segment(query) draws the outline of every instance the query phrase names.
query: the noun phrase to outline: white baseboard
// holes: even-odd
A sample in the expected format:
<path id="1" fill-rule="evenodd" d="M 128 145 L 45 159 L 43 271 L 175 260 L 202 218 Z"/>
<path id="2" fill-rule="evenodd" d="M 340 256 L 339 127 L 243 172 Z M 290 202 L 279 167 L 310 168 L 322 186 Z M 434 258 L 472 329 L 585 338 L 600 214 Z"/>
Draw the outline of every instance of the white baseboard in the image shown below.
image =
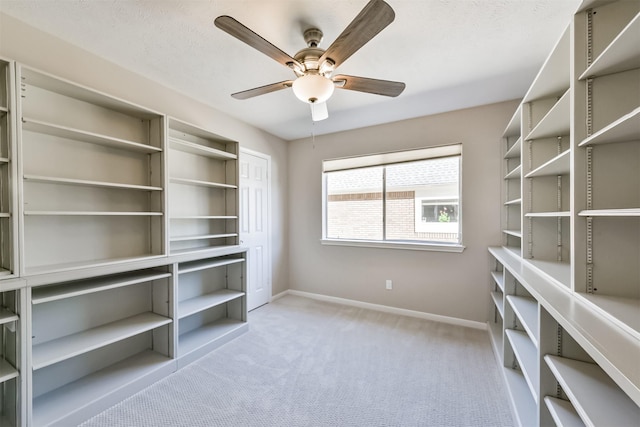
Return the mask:
<path id="1" fill-rule="evenodd" d="M 488 330 L 487 323 L 473 321 L 428 313 L 405 309 L 370 303 L 313 293 L 289 289 L 272 297 L 272 301 L 287 295 L 293 295 L 323 301 L 383 312 L 434 321 L 449 324 L 483 330 Z"/>
<path id="2" fill-rule="evenodd" d="M 271 302 L 272 302 L 289 294 L 289 290 L 286 290 L 284 291 L 272 296 L 271 298 Z"/>

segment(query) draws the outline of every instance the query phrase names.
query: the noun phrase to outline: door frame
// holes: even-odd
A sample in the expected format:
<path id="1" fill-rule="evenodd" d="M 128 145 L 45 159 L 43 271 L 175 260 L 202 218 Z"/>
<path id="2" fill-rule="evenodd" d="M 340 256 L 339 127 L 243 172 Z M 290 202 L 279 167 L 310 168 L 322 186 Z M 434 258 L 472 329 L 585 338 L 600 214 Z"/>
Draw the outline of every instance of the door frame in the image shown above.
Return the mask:
<path id="1" fill-rule="evenodd" d="M 266 268 L 266 272 L 268 279 L 266 286 L 269 297 L 268 303 L 272 302 L 273 298 L 272 279 L 272 201 L 272 160 L 270 155 L 251 149 L 240 146 L 239 151 L 239 156 L 246 154 L 261 158 L 267 161 L 267 241 L 267 256 L 268 260 Z M 239 238 L 242 242 L 242 236 L 239 228 Z M 237 164 L 241 164 L 239 160 Z"/>

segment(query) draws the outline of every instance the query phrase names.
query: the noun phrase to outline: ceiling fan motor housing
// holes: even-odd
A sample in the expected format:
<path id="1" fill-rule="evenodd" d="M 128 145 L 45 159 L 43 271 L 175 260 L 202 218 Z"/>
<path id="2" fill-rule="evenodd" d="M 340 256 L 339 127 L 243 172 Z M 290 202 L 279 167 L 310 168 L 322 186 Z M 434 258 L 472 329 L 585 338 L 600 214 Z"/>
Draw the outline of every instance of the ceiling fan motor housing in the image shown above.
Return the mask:
<path id="1" fill-rule="evenodd" d="M 303 35 L 307 46 L 311 48 L 316 47 L 320 44 L 323 38 L 323 34 L 322 31 L 316 28 L 310 28 L 306 30 Z"/>

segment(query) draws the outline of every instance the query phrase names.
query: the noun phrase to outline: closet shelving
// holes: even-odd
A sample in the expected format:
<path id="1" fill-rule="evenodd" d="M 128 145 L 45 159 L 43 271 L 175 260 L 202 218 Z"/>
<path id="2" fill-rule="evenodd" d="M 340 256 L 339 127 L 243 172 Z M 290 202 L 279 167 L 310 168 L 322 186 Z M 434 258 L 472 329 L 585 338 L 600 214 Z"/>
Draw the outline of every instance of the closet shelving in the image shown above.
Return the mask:
<path id="1" fill-rule="evenodd" d="M 566 287 L 570 288 L 570 253 L 571 241 L 569 213 L 570 190 L 570 119 L 571 93 L 570 56 L 571 32 L 568 26 L 523 99 L 522 112 L 524 142 L 522 152 L 523 180 L 523 227 L 522 254 L 540 269 Z"/>
<path id="2" fill-rule="evenodd" d="M 246 330 L 246 274 L 245 259 L 243 255 L 230 255 L 225 257 L 188 262 L 179 264 L 177 270 L 177 313 L 178 323 L 177 327 L 179 364 L 187 364 Z"/>
<path id="3" fill-rule="evenodd" d="M 14 155 L 16 150 L 14 133 L 15 129 L 13 120 L 15 108 L 14 83 L 14 72 L 13 62 L 0 58 L 0 280 L 15 277 L 16 269 L 16 252 L 17 224 L 15 214 L 15 208 L 17 204 L 15 186 L 16 181 Z"/>
<path id="4" fill-rule="evenodd" d="M 25 390 L 25 378 L 22 367 L 24 366 L 22 343 L 23 337 L 23 323 L 21 319 L 24 314 L 23 302 L 24 298 L 24 282 L 19 279 L 3 280 L 0 286 L 0 426 L 14 426 L 24 422 L 24 414 L 21 407 Z"/>
<path id="5" fill-rule="evenodd" d="M 633 336 L 640 340 L 640 269 L 638 263 L 640 252 L 640 98 L 640 47 L 637 42 L 640 32 L 640 6 L 639 2 L 620 1 L 596 3 L 576 14 L 576 25 L 585 29 L 576 43 L 587 47 L 588 52 L 576 57 L 576 78 L 577 98 L 585 104 L 584 122 L 576 120 L 577 137 L 575 143 L 577 154 L 585 166 L 580 169 L 578 187 L 584 195 L 577 207 L 576 228 L 581 236 L 577 243 L 578 255 L 576 262 L 576 292 L 604 314 L 612 317 Z"/>
<path id="6" fill-rule="evenodd" d="M 555 416 L 554 411 L 561 411 L 561 415 L 579 413 L 573 408 L 579 405 L 590 405 L 578 396 L 571 396 L 545 361 L 545 357 L 549 355 L 570 361 L 581 361 L 597 368 L 596 372 L 609 378 L 610 389 L 606 392 L 590 385 L 591 379 L 586 378 L 576 387 L 584 389 L 582 393 L 590 394 L 591 398 L 608 400 L 607 393 L 623 397 L 633 404 L 621 406 L 638 409 L 640 401 L 640 375 L 637 370 L 637 357 L 640 347 L 638 341 L 616 325 L 611 319 L 604 317 L 588 303 L 569 292 L 522 258 L 513 256 L 512 252 L 503 247 L 488 249 L 495 262 L 502 266 L 507 282 L 505 287 L 508 299 L 513 300 L 509 293 L 509 282 L 516 285 L 511 288 L 523 297 L 533 299 L 538 307 L 536 322 L 523 321 L 509 304 L 505 311 L 505 335 L 510 346 L 505 345 L 504 361 L 500 360 L 516 417 L 520 425 L 544 425 Z M 525 330 L 524 323 L 534 324 L 539 328 L 531 334 Z M 518 322 L 516 326 L 520 331 L 509 329 L 513 318 Z M 631 410 L 630 416 L 635 416 L 635 411 Z M 594 425 L 585 421 L 584 425 Z M 609 410 L 604 409 L 605 417 Z M 537 333 L 536 339 L 531 339 Z"/>
<path id="7" fill-rule="evenodd" d="M 504 353 L 517 361 L 515 371 L 504 357 L 504 371 L 517 419 L 521 425 L 529 425 L 534 418 L 536 425 L 635 425 L 640 417 L 640 316 L 640 124 L 640 16 L 640 2 L 620 0 L 587 0 L 580 6 L 567 30 L 545 64 L 521 105 L 524 140 L 521 152 L 523 187 L 523 219 L 522 256 L 507 245 L 490 249 L 494 262 L 500 265 L 506 278 L 512 276 L 531 295 L 518 301 L 509 292 L 510 279 L 506 279 L 504 336 L 508 338 Z M 530 391 L 537 385 L 539 393 L 532 398 L 523 391 L 523 381 Z M 511 330 L 511 315 L 517 319 L 516 330 Z M 490 323 L 495 343 L 497 325 Z"/>
<path id="8" fill-rule="evenodd" d="M 0 426 L 75 425 L 173 372 L 247 330 L 245 250 L 238 245 L 238 143 L 189 124 L 33 68 L 0 58 Z"/>
<path id="9" fill-rule="evenodd" d="M 165 255 L 164 197 L 164 118 L 161 114 L 25 66 L 17 66 L 17 73 L 21 97 L 18 102 L 20 157 L 18 168 L 18 183 L 23 199 L 20 207 L 22 250 L 22 275 L 39 274 Z"/>
<path id="10" fill-rule="evenodd" d="M 503 233 L 503 244 L 519 254 L 521 253 L 522 227 L 522 195 L 521 178 L 522 174 L 521 157 L 522 146 L 521 127 L 521 108 L 518 108 L 505 130 L 502 136 L 504 181 L 502 198 L 503 202 L 502 227 Z"/>
<path id="11" fill-rule="evenodd" d="M 550 355 L 546 355 L 544 359 L 568 397 L 568 402 L 564 400 L 565 410 L 570 413 L 574 412 L 585 425 L 616 425 L 623 426 L 636 424 L 640 416 L 640 407 L 629 398 L 597 364 L 573 359 Z"/>
<path id="12" fill-rule="evenodd" d="M 502 357 L 503 351 L 503 342 L 504 308 L 504 270 L 499 262 L 494 261 L 494 267 L 491 273 L 493 290 L 491 293 L 491 297 L 493 302 L 492 313 L 492 321 L 488 322 L 495 353 Z"/>
<path id="13" fill-rule="evenodd" d="M 177 119 L 171 118 L 168 121 L 169 166 L 170 198 L 169 208 L 170 214 L 170 228 L 169 245 L 171 254 L 179 254 L 219 246 L 238 245 L 238 239 L 238 153 L 238 143 Z"/>
<path id="14" fill-rule="evenodd" d="M 31 288 L 31 323 L 30 340 L 32 376 L 31 389 L 33 425 L 69 424 L 84 420 L 87 414 L 108 406 L 108 402 L 119 399 L 118 393 L 136 381 L 153 381 L 175 370 L 172 346 L 172 274 L 167 267 L 157 268 L 60 283 Z"/>

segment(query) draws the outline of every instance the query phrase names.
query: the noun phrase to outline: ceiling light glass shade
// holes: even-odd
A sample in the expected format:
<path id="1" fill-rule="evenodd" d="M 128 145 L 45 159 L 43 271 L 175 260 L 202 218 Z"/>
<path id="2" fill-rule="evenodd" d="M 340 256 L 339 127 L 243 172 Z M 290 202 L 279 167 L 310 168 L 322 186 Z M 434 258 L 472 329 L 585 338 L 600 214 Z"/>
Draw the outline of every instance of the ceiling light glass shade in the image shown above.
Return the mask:
<path id="1" fill-rule="evenodd" d="M 296 79 L 292 84 L 293 91 L 297 98 L 304 102 L 311 103 L 322 103 L 328 100 L 334 92 L 334 83 L 329 79 L 317 74 L 307 74 Z"/>

